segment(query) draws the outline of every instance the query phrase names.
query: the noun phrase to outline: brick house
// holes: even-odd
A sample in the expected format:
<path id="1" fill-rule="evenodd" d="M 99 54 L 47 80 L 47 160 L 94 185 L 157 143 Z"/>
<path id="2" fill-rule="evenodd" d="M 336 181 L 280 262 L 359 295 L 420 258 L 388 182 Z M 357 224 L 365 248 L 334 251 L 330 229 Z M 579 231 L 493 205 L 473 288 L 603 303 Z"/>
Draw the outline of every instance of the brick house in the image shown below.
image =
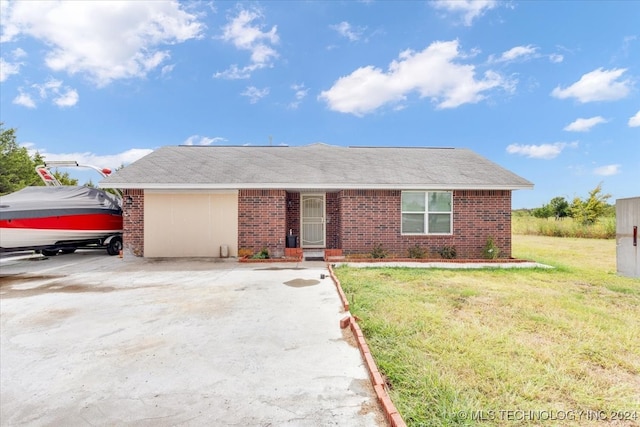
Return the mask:
<path id="1" fill-rule="evenodd" d="M 297 246 L 305 250 L 342 249 L 345 254 L 367 254 L 377 245 L 398 256 L 406 256 L 409 247 L 419 246 L 434 256 L 445 246 L 454 246 L 460 259 L 480 258 L 487 238 L 493 238 L 503 257 L 511 257 L 511 194 L 513 190 L 534 188 L 532 183 L 469 150 L 453 148 L 341 147 L 322 144 L 313 144 L 306 146 L 172 146 L 162 147 L 100 182 L 102 188 L 119 188 L 123 191 L 124 243 L 126 252 L 145 257 L 219 257 L 221 245 L 228 248 L 229 256 L 236 256 L 241 248 L 256 252 L 266 247 L 273 256 L 283 255 L 285 246 Z"/>

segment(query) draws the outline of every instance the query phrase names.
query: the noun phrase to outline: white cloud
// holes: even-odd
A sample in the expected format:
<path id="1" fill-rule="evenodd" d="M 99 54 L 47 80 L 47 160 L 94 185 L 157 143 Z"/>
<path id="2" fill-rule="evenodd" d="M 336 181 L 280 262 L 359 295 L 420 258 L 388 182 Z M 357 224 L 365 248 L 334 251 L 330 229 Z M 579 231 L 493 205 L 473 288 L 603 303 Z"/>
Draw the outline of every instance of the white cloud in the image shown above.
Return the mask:
<path id="1" fill-rule="evenodd" d="M 15 63 L 7 62 L 4 58 L 0 58 L 0 82 L 4 82 L 12 75 L 19 74 L 20 70 L 21 63 Z"/>
<path id="2" fill-rule="evenodd" d="M 192 135 L 186 139 L 183 145 L 211 145 L 227 141 L 227 139 L 220 137 L 213 137 L 213 138 L 197 135 Z"/>
<path id="3" fill-rule="evenodd" d="M 612 165 L 607 165 L 595 168 L 592 172 L 596 175 L 605 176 L 610 176 L 615 175 L 620 173 L 621 169 L 621 165 L 619 164 L 610 164 Z"/>
<path id="4" fill-rule="evenodd" d="M 435 8 L 457 14 L 461 14 L 463 18 L 463 22 L 465 26 L 470 26 L 474 19 L 482 15 L 487 11 L 497 7 L 497 1 L 493 0 L 436 0 L 429 3 Z"/>
<path id="5" fill-rule="evenodd" d="M 310 89 L 306 88 L 304 84 L 295 84 L 291 86 L 291 89 L 295 91 L 295 101 L 294 101 L 289 104 L 289 108 L 293 109 L 297 109 L 299 106 L 302 100 L 307 96 L 309 90 Z"/>
<path id="6" fill-rule="evenodd" d="M 232 64 L 228 69 L 221 72 L 217 72 L 212 76 L 215 78 L 221 78 L 230 80 L 243 79 L 247 79 L 251 77 L 251 73 L 260 67 L 255 65 L 247 66 L 240 68 L 235 64 Z"/>
<path id="7" fill-rule="evenodd" d="M 4 57 L 0 57 L 0 82 L 6 81 L 10 76 L 15 74 L 19 74 L 21 66 L 25 64 L 19 60 L 27 56 L 27 53 L 21 48 L 17 48 L 8 53 L 7 57 L 13 59 L 13 63 Z"/>
<path id="8" fill-rule="evenodd" d="M 231 42 L 237 49 L 250 51 L 251 55 L 251 64 L 244 67 L 239 67 L 235 64 L 231 65 L 229 69 L 214 74 L 215 78 L 237 79 L 248 78 L 253 71 L 263 68 L 272 66 L 272 61 L 278 57 L 278 53 L 272 46 L 280 42 L 277 33 L 277 26 L 274 26 L 268 31 L 263 32 L 260 25 L 253 25 L 254 21 L 263 18 L 262 13 L 256 9 L 250 10 L 243 9 L 223 27 L 223 33 L 220 38 L 227 42 Z"/>
<path id="9" fill-rule="evenodd" d="M 59 93 L 59 91 L 62 86 L 62 81 L 55 79 L 49 79 L 43 84 L 33 84 L 32 87 L 37 90 L 41 98 L 47 98 L 50 93 Z"/>
<path id="10" fill-rule="evenodd" d="M 640 112 L 639 110 L 636 114 L 629 119 L 628 124 L 629 127 L 640 127 Z"/>
<path id="11" fill-rule="evenodd" d="M 549 60 L 553 63 L 559 63 L 563 62 L 564 58 L 564 56 L 560 54 L 550 54 L 549 56 Z"/>
<path id="12" fill-rule="evenodd" d="M 404 100 L 410 92 L 418 92 L 421 98 L 429 98 L 436 103 L 438 108 L 454 108 L 467 103 L 476 103 L 485 98 L 485 92 L 495 88 L 510 89 L 512 83 L 493 71 L 487 71 L 481 79 L 475 79 L 475 66 L 460 64 L 454 61 L 465 56 L 458 51 L 458 40 L 447 42 L 435 42 L 421 52 L 408 50 L 401 52 L 398 59 L 391 62 L 387 72 L 372 66 L 361 67 L 346 76 L 339 78 L 329 90 L 321 92 L 319 99 L 325 100 L 332 110 L 361 116 L 389 103 L 397 103 Z"/>
<path id="13" fill-rule="evenodd" d="M 170 65 L 166 65 L 161 68 L 161 74 L 162 76 L 166 76 L 170 75 L 174 68 L 175 68 L 175 64 L 168 64 Z"/>
<path id="14" fill-rule="evenodd" d="M 139 159 L 152 152 L 152 149 L 139 149 L 135 148 L 127 150 L 123 152 L 111 155 L 101 155 L 90 152 L 53 153 L 50 153 L 45 150 L 36 150 L 32 145 L 28 152 L 33 153 L 37 151 L 45 158 L 45 161 L 75 161 L 83 165 L 89 165 L 101 168 L 109 168 L 113 171 L 123 165 L 127 165 Z M 96 176 L 97 179 L 93 182 L 99 181 L 102 177 Z"/>
<path id="15" fill-rule="evenodd" d="M 12 57 L 16 59 L 18 59 L 26 57 L 27 55 L 26 51 L 25 51 L 21 48 L 15 48 L 11 53 Z"/>
<path id="16" fill-rule="evenodd" d="M 582 132 L 586 132 L 591 130 L 591 128 L 599 124 L 609 122 L 601 116 L 595 116 L 597 117 L 585 118 L 579 118 L 565 127 L 564 131 Z"/>
<path id="17" fill-rule="evenodd" d="M 14 104 L 21 105 L 30 108 L 37 107 L 36 100 L 43 101 L 51 99 L 52 103 L 62 108 L 76 105 L 79 100 L 78 92 L 74 89 L 68 86 L 63 85 L 63 81 L 51 78 L 42 84 L 33 84 L 27 88 L 19 88 L 19 95 L 13 101 Z"/>
<path id="18" fill-rule="evenodd" d="M 53 100 L 54 104 L 60 107 L 68 107 L 76 105 L 79 99 L 79 95 L 75 89 L 67 89 L 66 91 L 58 94 Z"/>
<path id="19" fill-rule="evenodd" d="M 331 25 L 330 28 L 338 32 L 342 36 L 352 41 L 356 41 L 360 39 L 365 29 L 366 28 L 360 27 L 354 27 L 349 23 L 345 21 L 335 25 Z"/>
<path id="20" fill-rule="evenodd" d="M 84 1 L 65 2 L 59 1 L 46 1 L 22 2 L 16 1 L 3 8 L 3 26 L 0 41 L 11 41 L 20 36 L 29 36 L 41 41 L 49 47 L 45 61 L 47 66 L 55 71 L 64 71 L 70 74 L 84 74 L 99 86 L 104 86 L 117 79 L 143 77 L 170 57 L 168 50 L 158 50 L 159 46 L 177 43 L 200 36 L 203 27 L 195 15 L 186 12 L 179 1 L 148 2 Z"/>
<path id="21" fill-rule="evenodd" d="M 254 104 L 269 94 L 269 88 L 259 89 L 254 86 L 250 86 L 245 89 L 246 90 L 240 94 L 249 98 L 251 104 Z"/>
<path id="22" fill-rule="evenodd" d="M 29 108 L 36 108 L 36 104 L 32 97 L 28 94 L 23 92 L 21 88 L 18 95 L 14 98 L 12 102 L 17 105 L 20 105 Z"/>
<path id="23" fill-rule="evenodd" d="M 576 142 L 567 143 L 563 142 L 556 142 L 558 143 L 535 145 L 512 144 L 507 147 L 506 150 L 509 154 L 514 154 L 523 155 L 530 158 L 547 159 L 552 159 L 556 157 L 566 148 L 576 148 L 579 144 Z"/>
<path id="24" fill-rule="evenodd" d="M 557 98 L 563 99 L 570 98 L 576 98 L 579 102 L 584 103 L 596 101 L 611 101 L 621 99 L 625 97 L 629 94 L 632 84 L 631 80 L 627 79 L 619 82 L 619 78 L 625 73 L 626 69 L 619 69 L 605 70 L 599 68 L 582 76 L 579 81 L 564 89 L 557 87 L 552 91 L 551 95 Z"/>
<path id="25" fill-rule="evenodd" d="M 489 62 L 511 62 L 517 60 L 526 60 L 530 58 L 536 54 L 538 48 L 531 45 L 525 46 L 517 46 L 512 48 L 507 51 L 503 52 L 501 56 L 496 59 L 490 57 Z"/>

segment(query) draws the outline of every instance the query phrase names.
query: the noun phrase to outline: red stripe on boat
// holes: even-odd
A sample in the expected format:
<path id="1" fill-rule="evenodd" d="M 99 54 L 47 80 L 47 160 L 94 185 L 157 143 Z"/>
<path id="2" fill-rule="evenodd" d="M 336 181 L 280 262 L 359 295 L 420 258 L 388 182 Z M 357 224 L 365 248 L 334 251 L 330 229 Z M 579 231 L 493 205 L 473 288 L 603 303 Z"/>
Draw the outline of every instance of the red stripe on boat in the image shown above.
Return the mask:
<path id="1" fill-rule="evenodd" d="M 83 230 L 99 230 L 122 231 L 122 217 L 118 215 L 104 214 L 86 214 L 84 215 L 71 215 L 21 219 L 21 218 L 0 221 L 0 228 L 29 229 Z"/>

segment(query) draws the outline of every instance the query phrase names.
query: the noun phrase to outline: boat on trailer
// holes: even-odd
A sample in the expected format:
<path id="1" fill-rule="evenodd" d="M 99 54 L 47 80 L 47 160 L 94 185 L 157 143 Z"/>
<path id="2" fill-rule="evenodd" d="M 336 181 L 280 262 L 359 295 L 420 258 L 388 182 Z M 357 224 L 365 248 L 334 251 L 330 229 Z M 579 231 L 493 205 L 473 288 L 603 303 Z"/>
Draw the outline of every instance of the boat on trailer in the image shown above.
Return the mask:
<path id="1" fill-rule="evenodd" d="M 110 174 L 110 170 L 83 165 L 73 162 L 48 162 L 37 167 L 36 171 L 46 186 L 32 186 L 0 197 L 0 252 L 34 250 L 48 256 L 55 255 L 60 252 L 71 253 L 81 247 L 104 247 L 110 255 L 119 254 L 122 249 L 122 202 L 119 196 L 100 189 L 81 186 L 63 186 L 50 171 L 50 167 L 88 167 L 98 171 L 104 178 Z"/>

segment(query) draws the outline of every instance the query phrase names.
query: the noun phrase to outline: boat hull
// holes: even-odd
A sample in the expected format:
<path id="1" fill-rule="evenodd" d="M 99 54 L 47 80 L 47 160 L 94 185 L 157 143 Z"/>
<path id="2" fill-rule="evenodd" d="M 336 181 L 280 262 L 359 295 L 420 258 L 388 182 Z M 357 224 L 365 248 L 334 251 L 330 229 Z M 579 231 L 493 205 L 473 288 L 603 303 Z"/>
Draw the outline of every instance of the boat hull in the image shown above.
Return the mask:
<path id="1" fill-rule="evenodd" d="M 74 246 L 79 246 L 99 243 L 110 236 L 122 234 L 122 216 L 105 213 L 95 213 L 97 214 L 69 215 L 34 218 L 17 218 L 0 221 L 0 249 L 3 251 L 25 249 L 35 249 L 51 247 Z"/>
<path id="2" fill-rule="evenodd" d="M 78 186 L 60 186 L 58 187 L 26 187 L 11 194 L 0 196 L 0 251 L 4 252 L 18 250 L 47 250 L 52 253 L 57 249 L 70 249 L 90 245 L 107 245 L 108 252 L 112 253 L 121 247 L 122 223 L 121 200 L 116 196 L 94 188 Z"/>

